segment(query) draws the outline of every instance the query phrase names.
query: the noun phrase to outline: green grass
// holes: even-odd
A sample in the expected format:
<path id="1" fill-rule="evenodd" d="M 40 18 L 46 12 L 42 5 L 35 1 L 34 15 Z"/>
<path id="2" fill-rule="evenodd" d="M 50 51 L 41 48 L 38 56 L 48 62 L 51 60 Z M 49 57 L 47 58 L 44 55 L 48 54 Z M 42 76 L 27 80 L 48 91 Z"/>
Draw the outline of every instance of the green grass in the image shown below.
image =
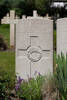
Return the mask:
<path id="1" fill-rule="evenodd" d="M 6 52 L 0 52 L 0 71 L 1 69 L 5 71 L 10 72 L 10 74 L 14 75 L 15 71 L 15 52 L 10 52 L 6 51 L 8 52 L 4 51 Z"/>
<path id="2" fill-rule="evenodd" d="M 15 53 L 14 52 L 10 52 L 9 50 L 9 52 L 5 51 L 4 52 L 0 52 L 0 71 L 1 69 L 5 71 L 10 72 L 10 74 L 14 75 L 15 71 Z M 2 35 L 4 39 L 5 43 L 6 42 L 9 48 L 10 42 L 10 26 L 8 25 L 2 24 L 4 25 L 0 25 L 0 35 Z"/>
<path id="3" fill-rule="evenodd" d="M 8 46 L 9 48 L 10 40 L 10 26 L 8 25 L 2 24 L 4 25 L 0 25 L 0 35 L 2 35 L 4 39 Z"/>

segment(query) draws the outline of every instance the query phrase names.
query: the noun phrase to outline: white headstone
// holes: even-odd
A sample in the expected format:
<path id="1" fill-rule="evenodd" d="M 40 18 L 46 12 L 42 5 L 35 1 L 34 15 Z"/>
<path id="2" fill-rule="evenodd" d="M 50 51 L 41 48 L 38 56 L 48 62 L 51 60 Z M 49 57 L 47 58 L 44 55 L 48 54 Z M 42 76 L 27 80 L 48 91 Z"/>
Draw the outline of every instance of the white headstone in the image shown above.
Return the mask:
<path id="1" fill-rule="evenodd" d="M 35 9 L 33 12 L 33 17 L 38 17 L 37 11 Z"/>
<path id="2" fill-rule="evenodd" d="M 22 19 L 26 19 L 26 16 L 24 15 L 22 15 Z"/>
<path id="3" fill-rule="evenodd" d="M 60 55 L 61 55 L 61 51 L 65 56 L 67 52 L 67 18 L 60 18 L 62 19 L 58 19 L 57 22 L 57 54 Z"/>
<path id="4" fill-rule="evenodd" d="M 19 76 L 25 79 L 27 79 L 28 77 L 32 77 L 36 76 L 34 75 L 36 71 L 41 74 L 44 75 L 50 73 L 54 72 L 53 71 L 53 21 L 49 19 L 45 18 L 41 19 L 37 18 L 39 19 L 36 18 L 30 19 L 31 18 L 27 19 L 19 20 L 16 26 L 16 73 L 18 73 L 17 77 L 18 76 Z"/>

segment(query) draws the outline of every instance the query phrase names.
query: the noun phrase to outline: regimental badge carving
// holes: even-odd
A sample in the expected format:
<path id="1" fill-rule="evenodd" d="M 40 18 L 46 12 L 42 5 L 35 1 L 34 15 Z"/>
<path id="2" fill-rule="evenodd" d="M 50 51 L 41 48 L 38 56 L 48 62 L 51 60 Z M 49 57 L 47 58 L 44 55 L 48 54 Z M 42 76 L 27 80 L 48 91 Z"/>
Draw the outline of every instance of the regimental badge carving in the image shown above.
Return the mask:
<path id="1" fill-rule="evenodd" d="M 32 46 L 28 48 L 27 53 L 28 59 L 32 61 L 32 62 L 36 62 L 40 60 L 42 57 L 42 51 L 40 47 Z"/>

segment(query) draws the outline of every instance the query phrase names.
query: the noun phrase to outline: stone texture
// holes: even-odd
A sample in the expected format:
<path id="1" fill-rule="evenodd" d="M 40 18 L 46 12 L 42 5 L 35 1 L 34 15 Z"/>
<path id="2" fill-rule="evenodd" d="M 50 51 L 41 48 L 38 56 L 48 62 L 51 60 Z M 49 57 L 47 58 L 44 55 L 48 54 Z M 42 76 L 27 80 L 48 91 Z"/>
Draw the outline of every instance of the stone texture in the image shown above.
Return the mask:
<path id="1" fill-rule="evenodd" d="M 31 18 L 27 19 L 29 18 L 25 19 L 27 18 L 20 20 L 19 20 L 16 26 L 16 73 L 18 73 L 17 75 L 25 79 L 27 79 L 29 77 L 35 77 L 35 72 L 39 73 L 43 75 L 50 73 L 54 72 L 53 71 L 53 21 L 47 18 L 35 18 L 29 19 Z"/>
<path id="2" fill-rule="evenodd" d="M 14 46 L 15 45 L 14 42 L 15 44 L 14 40 L 15 36 L 14 38 L 15 32 L 15 25 L 16 24 L 12 23 L 10 25 L 10 46 Z M 10 20 L 14 20 L 15 18 L 15 12 L 16 11 L 12 10 L 10 12 Z"/>
<path id="3" fill-rule="evenodd" d="M 14 24 L 10 24 L 10 46 L 15 46 L 15 25 Z"/>
<path id="4" fill-rule="evenodd" d="M 65 56 L 67 52 L 67 18 L 60 18 L 62 19 L 58 19 L 57 22 L 57 54 L 60 55 L 61 53 L 62 52 Z"/>

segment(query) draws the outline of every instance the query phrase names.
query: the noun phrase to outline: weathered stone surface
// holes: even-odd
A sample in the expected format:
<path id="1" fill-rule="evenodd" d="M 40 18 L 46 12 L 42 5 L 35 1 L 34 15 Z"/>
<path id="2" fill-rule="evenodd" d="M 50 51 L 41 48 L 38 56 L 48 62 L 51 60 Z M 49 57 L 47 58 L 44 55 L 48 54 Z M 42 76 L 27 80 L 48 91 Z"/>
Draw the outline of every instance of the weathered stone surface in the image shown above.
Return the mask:
<path id="1" fill-rule="evenodd" d="M 43 75 L 47 74 L 51 72 L 52 74 L 53 70 L 53 21 L 47 18 L 41 18 L 43 19 L 35 18 L 29 19 L 31 18 L 27 19 L 25 19 L 19 20 L 16 26 L 16 73 L 18 73 L 18 76 L 23 77 L 21 78 L 27 79 L 29 77 L 34 77 L 35 75 L 36 70 L 39 73 Z"/>
<path id="2" fill-rule="evenodd" d="M 63 54 L 64 53 L 65 56 L 67 52 L 67 18 L 60 18 L 62 19 L 58 19 L 57 22 L 57 54 L 60 55 L 62 51 Z"/>

